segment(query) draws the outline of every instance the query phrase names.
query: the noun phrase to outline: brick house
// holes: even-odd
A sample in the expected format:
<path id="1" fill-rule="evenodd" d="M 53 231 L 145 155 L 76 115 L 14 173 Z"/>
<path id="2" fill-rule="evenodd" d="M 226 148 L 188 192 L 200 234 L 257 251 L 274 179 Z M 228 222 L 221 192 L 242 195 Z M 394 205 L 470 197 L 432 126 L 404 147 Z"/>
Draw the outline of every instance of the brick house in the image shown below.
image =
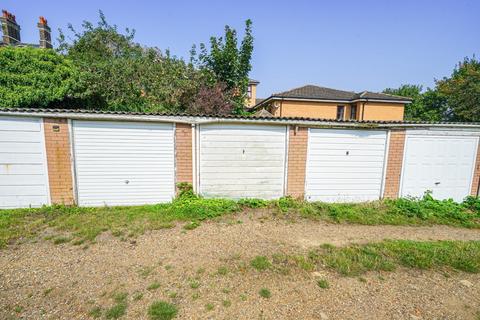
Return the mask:
<path id="1" fill-rule="evenodd" d="M 258 111 L 265 110 L 275 117 L 296 117 L 326 119 L 347 120 L 389 120 L 402 121 L 404 117 L 404 108 L 406 104 L 411 103 L 412 99 L 404 97 L 366 91 L 358 93 L 334 89 L 312 85 L 308 85 L 279 93 L 274 94 L 266 99 L 260 100 L 253 106 L 249 109 Z"/>

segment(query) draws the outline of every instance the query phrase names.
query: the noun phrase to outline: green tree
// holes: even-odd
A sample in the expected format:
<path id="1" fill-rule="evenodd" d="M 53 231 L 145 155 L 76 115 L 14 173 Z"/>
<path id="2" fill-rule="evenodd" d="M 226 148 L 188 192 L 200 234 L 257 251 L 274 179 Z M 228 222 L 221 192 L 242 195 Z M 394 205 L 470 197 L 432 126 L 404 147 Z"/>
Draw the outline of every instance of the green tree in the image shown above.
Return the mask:
<path id="1" fill-rule="evenodd" d="M 0 50 L 0 108 L 22 107 L 33 108 L 51 107 L 67 99 L 73 99 L 80 90 L 78 83 L 79 76 L 79 72 L 72 63 L 68 59 L 52 50 L 27 47 L 2 47 Z"/>
<path id="2" fill-rule="evenodd" d="M 197 59 L 195 47 L 192 50 L 192 59 L 200 68 L 205 73 L 206 73 L 211 85 L 218 82 L 225 84 L 225 88 L 231 95 L 235 106 L 234 113 L 243 113 L 245 102 L 247 97 L 248 77 L 251 67 L 251 59 L 253 51 L 253 44 L 252 23 L 250 19 L 245 22 L 245 33 L 240 45 L 238 45 L 238 39 L 236 30 L 226 25 L 224 37 L 210 37 L 210 47 L 209 51 L 204 43 L 200 44 L 200 52 Z"/>
<path id="3" fill-rule="evenodd" d="M 424 92 L 422 92 L 422 85 L 415 85 L 405 84 L 396 89 L 388 88 L 382 92 L 399 96 L 408 97 L 412 99 L 412 103 L 406 104 L 405 109 L 405 120 L 422 121 L 438 121 L 445 120 L 447 108 L 445 98 L 439 94 L 436 90 L 428 89 Z"/>
<path id="4" fill-rule="evenodd" d="M 64 33 L 60 33 L 58 50 L 69 58 L 82 72 L 81 85 L 86 88 L 81 97 L 86 101 L 86 108 L 131 111 L 154 112 L 161 111 L 182 111 L 192 100 L 194 95 L 198 90 L 201 80 L 201 73 L 195 70 L 194 66 L 172 56 L 167 51 L 164 55 L 158 48 L 145 48 L 134 42 L 135 31 L 127 29 L 121 34 L 115 25 L 110 25 L 101 11 L 99 22 L 95 25 L 87 21 L 83 22 L 81 31 L 77 31 L 69 24 L 69 29 L 72 34 L 72 42 L 68 41 Z"/>
<path id="5" fill-rule="evenodd" d="M 472 58 L 466 58 L 456 66 L 449 78 L 446 77 L 441 80 L 436 81 L 436 83 L 439 93 L 446 97 L 451 114 L 452 120 L 459 121 L 480 121 L 480 61 L 475 58 L 475 56 Z"/>

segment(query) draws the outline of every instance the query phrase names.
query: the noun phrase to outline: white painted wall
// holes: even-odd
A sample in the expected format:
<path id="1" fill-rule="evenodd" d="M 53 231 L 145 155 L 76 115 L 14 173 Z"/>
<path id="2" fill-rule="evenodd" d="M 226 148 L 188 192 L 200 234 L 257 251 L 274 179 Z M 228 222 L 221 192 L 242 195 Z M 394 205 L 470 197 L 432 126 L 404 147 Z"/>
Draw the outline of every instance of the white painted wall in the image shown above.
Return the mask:
<path id="1" fill-rule="evenodd" d="M 38 207 L 49 203 L 48 176 L 47 171 L 43 124 L 42 119 L 36 118 L 8 117 L 0 117 L 0 209 L 11 208 L 34 207 Z"/>
<path id="2" fill-rule="evenodd" d="M 403 164 L 400 195 L 403 197 L 409 196 L 420 197 L 428 190 L 432 191 L 432 197 L 439 199 L 446 199 L 450 198 L 460 202 L 469 194 L 471 190 L 478 143 L 478 137 L 461 133 L 457 134 L 447 131 L 443 132 L 439 131 L 426 134 L 420 134 L 414 131 L 407 131 Z"/>
<path id="3" fill-rule="evenodd" d="M 199 150 L 199 186 L 200 194 L 207 197 L 246 198 L 257 198 L 272 199 L 281 197 L 284 193 L 286 146 L 286 126 L 253 125 L 233 124 L 200 125 Z"/>
<path id="4" fill-rule="evenodd" d="M 131 122 L 86 121 L 73 121 L 73 132 L 76 184 L 78 203 L 82 206 L 123 205 L 134 205 L 151 204 L 171 201 L 175 194 L 174 134 L 174 124 Z"/>
<path id="5" fill-rule="evenodd" d="M 309 129 L 306 175 L 306 200 L 311 201 L 340 202 L 357 202 L 375 200 L 380 199 L 383 177 L 383 169 L 385 164 L 386 136 L 386 131 L 368 130 Z"/>

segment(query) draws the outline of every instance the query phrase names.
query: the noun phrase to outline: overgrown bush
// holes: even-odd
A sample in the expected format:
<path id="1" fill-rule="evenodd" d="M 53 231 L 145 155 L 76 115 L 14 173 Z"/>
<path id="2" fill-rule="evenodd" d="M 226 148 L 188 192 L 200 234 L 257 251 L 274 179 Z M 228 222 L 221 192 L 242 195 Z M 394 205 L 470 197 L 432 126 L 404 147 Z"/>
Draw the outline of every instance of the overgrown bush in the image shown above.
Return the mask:
<path id="1" fill-rule="evenodd" d="M 402 214 L 409 217 L 416 217 L 425 220 L 434 217 L 448 219 L 453 219 L 461 221 L 469 221 L 472 217 L 471 209 L 478 210 L 474 208 L 480 204 L 480 202 L 475 198 L 470 197 L 465 201 L 469 201 L 466 203 L 457 203 L 452 200 L 453 199 L 439 200 L 433 198 L 430 192 L 426 192 L 422 198 L 401 198 L 393 200 L 386 200 L 386 204 L 390 204 L 390 208 L 393 212 L 389 213 Z"/>

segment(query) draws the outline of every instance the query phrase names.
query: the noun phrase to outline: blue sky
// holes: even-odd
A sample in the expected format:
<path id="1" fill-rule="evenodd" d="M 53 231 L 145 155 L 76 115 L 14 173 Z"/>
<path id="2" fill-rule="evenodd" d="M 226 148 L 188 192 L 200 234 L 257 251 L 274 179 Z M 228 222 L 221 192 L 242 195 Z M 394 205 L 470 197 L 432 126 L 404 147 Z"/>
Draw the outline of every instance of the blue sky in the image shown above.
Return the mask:
<path id="1" fill-rule="evenodd" d="M 363 90 L 380 91 L 387 87 L 396 87 L 404 83 L 410 83 L 433 87 L 434 80 L 450 74 L 455 64 L 465 56 L 480 55 L 480 0 L 418 0 L 306 1 L 259 0 L 227 1 L 116 1 L 106 0 L 58 1 L 54 0 L 44 1 L 1 0 L 0 7 L 14 13 L 22 28 L 22 42 L 38 42 L 36 26 L 39 15 L 45 16 L 54 31 L 53 38 L 58 36 L 57 27 L 65 28 L 69 22 L 78 27 L 83 20 L 97 21 L 99 9 L 103 10 L 109 22 L 122 28 L 129 27 L 136 29 L 136 41 L 142 44 L 171 50 L 173 54 L 187 58 L 192 44 L 208 41 L 211 35 L 221 35 L 226 24 L 242 31 L 247 18 L 252 18 L 255 38 L 255 45 L 251 77 L 261 81 L 257 96 L 262 97 L 306 84 L 314 84 L 341 89 L 359 91 Z"/>

